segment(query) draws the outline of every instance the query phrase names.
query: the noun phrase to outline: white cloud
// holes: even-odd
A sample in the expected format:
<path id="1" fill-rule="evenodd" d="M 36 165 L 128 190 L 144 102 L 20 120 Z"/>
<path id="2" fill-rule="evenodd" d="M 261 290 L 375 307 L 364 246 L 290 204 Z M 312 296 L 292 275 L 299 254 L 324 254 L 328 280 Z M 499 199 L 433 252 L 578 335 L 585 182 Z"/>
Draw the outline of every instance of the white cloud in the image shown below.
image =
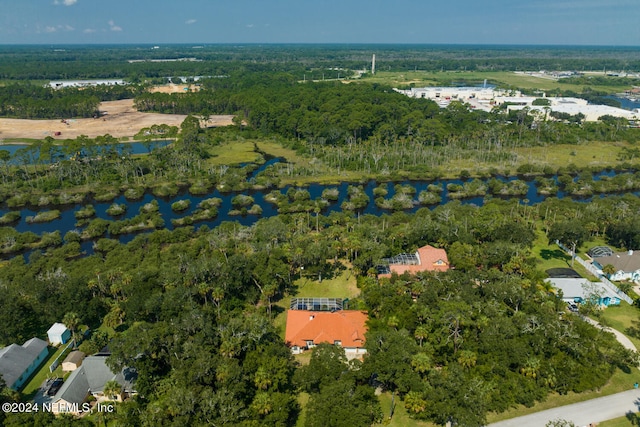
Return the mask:
<path id="1" fill-rule="evenodd" d="M 198 21 L 195 19 L 190 19 L 186 21 L 185 20 L 185 24 L 190 25 L 195 23 Z"/>
<path id="2" fill-rule="evenodd" d="M 77 3 L 78 0 L 61 0 L 63 1 L 58 0 L 54 0 L 54 5 L 60 5 L 71 6 Z"/>
<path id="3" fill-rule="evenodd" d="M 60 31 L 66 31 L 64 32 L 74 31 L 73 27 L 67 24 L 63 25 L 51 26 L 45 26 L 43 30 L 42 31 L 46 33 L 54 33 Z"/>
<path id="4" fill-rule="evenodd" d="M 246 27 L 249 28 L 253 28 L 254 26 L 254 24 L 247 24 Z"/>
<path id="5" fill-rule="evenodd" d="M 122 31 L 122 29 L 120 26 L 116 25 L 114 21 L 113 20 L 109 20 L 111 21 L 108 21 L 109 27 L 110 25 L 110 30 L 116 32 Z"/>
<path id="6" fill-rule="evenodd" d="M 91 28 L 87 28 L 83 30 L 83 33 L 88 34 L 95 33 L 96 31 L 96 30 Z"/>

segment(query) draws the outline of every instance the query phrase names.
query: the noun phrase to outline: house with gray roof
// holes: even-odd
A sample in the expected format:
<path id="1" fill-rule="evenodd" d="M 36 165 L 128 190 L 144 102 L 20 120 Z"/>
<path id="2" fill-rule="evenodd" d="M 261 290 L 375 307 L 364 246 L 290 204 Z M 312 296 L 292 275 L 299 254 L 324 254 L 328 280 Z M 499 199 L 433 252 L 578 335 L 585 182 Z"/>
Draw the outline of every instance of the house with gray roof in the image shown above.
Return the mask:
<path id="1" fill-rule="evenodd" d="M 7 386 L 12 389 L 17 391 L 22 387 L 29 378 L 39 367 L 48 355 L 48 349 L 47 342 L 38 338 L 33 338 L 25 342 L 22 346 L 15 344 L 0 349 L 0 372 Z"/>
<path id="2" fill-rule="evenodd" d="M 631 281 L 640 282 L 640 251 L 628 250 L 630 251 L 614 253 L 612 255 L 600 257 L 595 257 L 593 260 L 593 264 L 599 271 L 609 264 L 614 266 L 616 272 L 608 276 L 609 280 L 616 281 Z"/>
<path id="3" fill-rule="evenodd" d="M 583 303 L 589 301 L 601 306 L 620 305 L 620 299 L 616 294 L 601 282 L 591 282 L 584 278 L 549 278 L 544 280 L 552 285 L 552 286 L 562 293 L 562 299 L 567 302 Z"/>
<path id="4" fill-rule="evenodd" d="M 137 372 L 131 368 L 124 368 L 121 372 L 115 373 L 110 369 L 106 363 L 107 356 L 89 356 L 84 359 L 81 366 L 77 369 L 73 371 L 69 377 L 58 391 L 52 400 L 52 412 L 56 412 L 61 408 L 68 413 L 70 408 L 76 408 L 79 410 L 83 408 L 82 404 L 90 393 L 98 400 L 104 397 L 103 393 L 105 385 L 108 381 L 114 380 L 120 384 L 122 388 L 122 395 L 126 396 L 130 396 L 136 393 L 135 388 L 135 381 L 137 378 Z"/>

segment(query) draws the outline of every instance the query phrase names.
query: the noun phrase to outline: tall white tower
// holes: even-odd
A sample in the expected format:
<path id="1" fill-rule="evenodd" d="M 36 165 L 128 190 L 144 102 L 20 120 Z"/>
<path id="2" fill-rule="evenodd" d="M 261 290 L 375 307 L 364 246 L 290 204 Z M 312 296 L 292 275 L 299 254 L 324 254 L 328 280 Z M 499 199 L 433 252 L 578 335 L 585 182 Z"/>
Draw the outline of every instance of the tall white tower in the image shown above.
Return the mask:
<path id="1" fill-rule="evenodd" d="M 375 54 L 373 54 L 372 59 L 371 73 L 374 74 L 375 74 L 375 61 L 376 59 Z"/>

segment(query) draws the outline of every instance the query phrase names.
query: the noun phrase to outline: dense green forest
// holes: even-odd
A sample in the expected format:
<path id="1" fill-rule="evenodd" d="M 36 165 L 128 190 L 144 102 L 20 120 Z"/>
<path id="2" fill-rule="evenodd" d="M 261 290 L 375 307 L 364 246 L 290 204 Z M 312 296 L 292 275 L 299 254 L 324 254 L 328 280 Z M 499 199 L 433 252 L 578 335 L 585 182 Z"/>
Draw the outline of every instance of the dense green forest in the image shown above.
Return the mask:
<path id="1" fill-rule="evenodd" d="M 48 86 L 44 87 L 22 83 L 0 86 L 0 116 L 27 119 L 56 119 L 80 117 L 88 118 L 93 117 L 98 117 L 100 113 L 98 107 L 100 102 L 131 98 L 141 92 L 141 87 L 134 85 L 119 86 L 115 85 L 104 85 L 82 88 L 74 88 L 54 89 Z"/>
<path id="2" fill-rule="evenodd" d="M 250 228 L 227 222 L 213 230 L 188 227 L 142 235 L 125 245 L 113 242 L 97 255 L 78 259 L 67 259 L 65 245 L 32 255 L 27 264 L 22 257 L 13 258 L 0 269 L 3 327 L 1 342 L 22 341 L 69 313 L 74 311 L 85 324 L 110 327 L 109 337 L 97 333 L 80 347 L 90 352 L 110 338 L 114 366 L 135 366 L 140 373 L 139 397 L 119 406 L 115 419 L 128 425 L 156 425 L 160 420 L 191 425 L 212 422 L 224 425 L 294 425 L 298 408 L 295 397 L 300 390 L 310 393 L 309 411 L 315 414 L 312 426 L 329 416 L 330 399 L 339 399 L 345 413 L 359 414 L 357 425 L 367 425 L 381 415 L 372 394 L 371 381 L 398 394 L 411 414 L 443 425 L 450 418 L 465 426 L 483 425 L 487 411 L 502 411 L 518 404 L 531 405 L 551 392 L 578 392 L 603 386 L 615 369 L 633 364 L 635 358 L 614 340 L 563 309 L 564 305 L 547 287 L 530 251 L 536 233 L 546 228 L 550 238 L 563 237 L 563 224 L 569 222 L 581 228 L 583 239 L 605 235 L 614 243 L 635 243 L 639 238 L 634 213 L 640 206 L 638 197 L 626 196 L 585 204 L 555 199 L 530 208 L 514 202 L 495 201 L 482 208 L 454 203 L 410 215 L 399 213 L 381 217 L 331 213 L 311 221 L 306 214 L 290 214 L 262 220 Z M 279 309 L 273 303 L 297 292 L 293 284 L 301 273 L 331 277 L 339 266 L 334 259 L 352 264 L 363 295 L 351 305 L 368 311 L 371 317 L 367 339 L 368 354 L 361 366 L 336 368 L 335 356 L 315 352 L 310 365 L 296 372 L 295 363 L 270 321 Z M 436 242 L 447 250 L 456 270 L 443 274 L 394 277 L 379 283 L 370 275 L 381 258 L 417 247 L 425 242 Z M 24 422 L 23 418 L 7 417 L 7 425 Z M 341 400 L 342 394 L 358 397 Z"/>
<path id="3" fill-rule="evenodd" d="M 379 69 L 409 70 L 482 70 L 489 71 L 542 70 L 640 70 L 640 52 L 634 47 L 579 47 L 427 45 L 278 45 L 206 45 L 194 50 L 194 45 L 165 45 L 153 50 L 151 45 L 113 46 L 28 46 L 0 46 L 0 54 L 4 60 L 0 63 L 0 80 L 47 80 L 89 78 L 163 78 L 175 76 L 221 76 L 239 70 L 256 72 L 281 71 L 292 72 L 301 77 L 305 71 L 320 70 L 329 74 L 332 68 L 369 69 L 372 53 L 377 55 Z M 174 61 L 181 58 L 191 58 L 196 61 Z M 151 62 L 151 60 L 175 60 L 171 62 Z"/>
<path id="4" fill-rule="evenodd" d="M 538 194 L 583 196 L 620 191 L 632 193 L 640 188 L 638 129 L 607 115 L 597 122 L 583 122 L 579 116 L 552 118 L 525 112 L 471 111 L 456 101 L 443 110 L 431 101 L 406 97 L 381 84 L 319 80 L 366 67 L 373 52 L 382 58 L 378 66 L 399 69 L 475 69 L 479 70 L 640 68 L 640 51 L 630 48 L 534 48 L 525 55 L 519 47 L 246 45 L 240 50 L 236 46 L 104 47 L 0 47 L 0 116 L 36 118 L 93 117 L 101 101 L 134 97 L 138 110 L 188 114 L 180 128 L 156 125 L 139 131 L 135 138 L 150 147 L 146 155 L 134 155 L 110 135 L 56 141 L 50 136 L 11 153 L 0 148 L 0 200 L 6 213 L 0 217 L 0 301 L 0 346 L 43 335 L 51 324 L 71 317 L 90 329 L 78 348 L 90 355 L 109 345 L 111 368 L 133 367 L 138 371 L 137 396 L 116 405 L 116 413 L 74 419 L 46 413 L 0 414 L 1 425 L 111 425 L 143 426 L 174 425 L 367 427 L 387 418 L 376 391 L 391 394 L 411 417 L 438 425 L 483 426 L 488 414 L 536 404 L 554 396 L 603 389 L 614 375 L 636 369 L 638 356 L 570 311 L 544 279 L 543 258 L 569 259 L 550 245 L 556 240 L 582 248 L 601 242 L 622 250 L 640 247 L 640 198 L 632 194 L 595 197 L 588 203 L 550 197 L 537 205 L 499 197 L 528 194 L 526 179 L 535 179 Z M 319 345 L 310 356 L 294 357 L 283 341 L 282 316 L 303 283 L 319 288 L 348 272 L 357 294 L 348 305 L 369 314 L 365 359 L 348 361 L 339 346 Z M 225 222 L 214 228 L 191 225 L 199 219 L 215 217 L 222 199 L 209 197 L 195 213 L 166 228 L 156 200 L 142 205 L 136 216 L 111 220 L 95 218 L 96 208 L 86 201 L 139 200 L 147 191 L 158 197 L 176 196 L 181 190 L 205 196 L 217 188 L 233 194 L 231 209 L 246 215 L 254 202 L 252 190 L 265 191 L 265 201 L 276 206 L 279 214 L 253 223 Z M 588 164 L 553 166 L 533 157 L 524 164 L 515 151 L 569 145 L 583 151 L 602 141 L 617 144 L 617 157 L 609 164 L 621 173 L 595 180 Z M 454 270 L 378 279 L 377 268 L 383 259 L 427 244 L 445 249 Z M 24 206 L 38 210 L 27 223 L 58 219 L 63 205 L 78 205 L 76 230 L 38 234 L 14 228 Z M 118 87 L 52 90 L 20 80 L 123 77 L 136 84 Z M 285 179 L 305 178 L 308 182 L 330 176 L 337 182 L 351 177 L 340 213 L 323 210 L 340 195 L 336 187 L 325 187 L 321 197 L 312 201 L 309 190 L 297 184 L 278 192 Z M 419 195 L 406 177 L 435 180 L 451 171 L 453 163 L 464 165 L 460 182 L 446 185 L 450 200 L 487 196 L 482 207 L 455 201 L 440 205 L 443 187 L 434 183 Z M 258 165 L 217 162 L 217 155 L 248 145 L 262 162 L 269 156 L 261 146 L 290 157 L 249 178 Z M 145 91 L 146 84 L 178 75 L 203 77 L 200 91 L 170 95 Z M 379 216 L 361 213 L 370 200 L 361 183 L 378 178 L 374 203 L 388 212 Z M 215 129 L 201 126 L 212 114 L 234 114 L 234 126 Z M 0 402 L 17 401 L 25 397 L 5 389 L 0 394 Z M 118 202 L 107 208 L 114 218 L 129 208 Z M 173 144 L 150 151 L 153 139 L 171 139 Z M 189 198 L 172 202 L 174 212 L 189 208 Z M 597 317 L 602 314 L 587 302 L 580 313 Z M 92 255 L 82 254 L 81 242 L 93 241 Z M 522 178 L 508 183 L 498 178 L 516 173 Z M 394 196 L 388 197 L 387 180 L 396 183 Z M 140 233 L 122 243 L 115 238 L 133 232 Z M 416 203 L 433 206 L 406 214 Z M 196 60 L 161 62 L 150 60 L 186 58 Z M 591 90 L 593 100 L 606 94 Z"/>

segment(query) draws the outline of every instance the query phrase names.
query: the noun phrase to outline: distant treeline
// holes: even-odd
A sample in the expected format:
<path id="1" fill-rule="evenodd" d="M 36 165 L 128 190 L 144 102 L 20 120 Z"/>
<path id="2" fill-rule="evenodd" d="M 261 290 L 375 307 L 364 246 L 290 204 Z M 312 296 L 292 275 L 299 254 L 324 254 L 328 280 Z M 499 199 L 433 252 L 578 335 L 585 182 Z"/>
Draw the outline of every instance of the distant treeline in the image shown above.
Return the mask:
<path id="1" fill-rule="evenodd" d="M 141 89 L 136 86 L 111 86 L 101 85 L 96 87 L 55 89 L 28 84 L 12 84 L 5 86 L 0 86 L 0 116 L 30 119 L 50 119 L 80 117 L 93 117 L 99 115 L 98 106 L 100 102 L 130 98 L 136 95 Z"/>
<path id="2" fill-rule="evenodd" d="M 345 84 L 338 82 L 299 83 L 292 75 L 282 74 L 256 74 L 203 81 L 203 90 L 193 93 L 175 94 L 143 93 L 134 101 L 139 110 L 182 114 L 235 114 L 238 123 L 243 122 L 252 128 L 267 133 L 276 133 L 288 138 L 304 139 L 319 146 L 342 144 L 359 140 L 388 146 L 404 139 L 426 145 L 455 145 L 466 149 L 481 144 L 490 149 L 549 143 L 575 143 L 582 141 L 610 139 L 634 141 L 638 139 L 638 132 L 615 119 L 600 123 L 589 123 L 581 127 L 571 126 L 542 117 L 535 118 L 524 111 L 505 114 L 498 112 L 470 111 L 461 104 L 455 102 L 445 109 L 440 109 L 434 101 L 406 97 L 387 86 L 375 84 Z M 561 118 L 579 124 L 583 116 Z M 533 125 L 534 121 L 544 121 L 542 126 Z"/>
<path id="3" fill-rule="evenodd" d="M 579 47 L 416 45 L 219 45 L 199 46 L 195 50 L 193 45 L 166 45 L 154 50 L 149 46 L 120 46 L 18 46 L 0 46 L 0 79 L 27 80 L 86 78 L 122 78 L 136 76 L 150 78 L 163 78 L 182 75 L 225 75 L 235 70 L 254 71 L 284 71 L 299 74 L 312 70 L 369 69 L 372 54 L 376 53 L 378 69 L 435 71 L 442 70 L 491 70 L 495 71 L 534 70 L 640 70 L 640 50 L 632 47 Z M 192 58 L 196 61 L 174 61 L 183 58 Z M 150 62 L 168 59 L 175 60 L 170 62 Z M 129 60 L 144 61 L 130 63 Z"/>

